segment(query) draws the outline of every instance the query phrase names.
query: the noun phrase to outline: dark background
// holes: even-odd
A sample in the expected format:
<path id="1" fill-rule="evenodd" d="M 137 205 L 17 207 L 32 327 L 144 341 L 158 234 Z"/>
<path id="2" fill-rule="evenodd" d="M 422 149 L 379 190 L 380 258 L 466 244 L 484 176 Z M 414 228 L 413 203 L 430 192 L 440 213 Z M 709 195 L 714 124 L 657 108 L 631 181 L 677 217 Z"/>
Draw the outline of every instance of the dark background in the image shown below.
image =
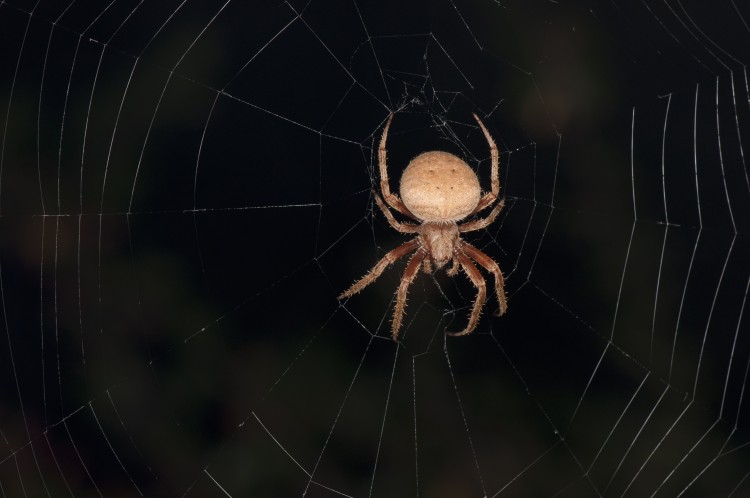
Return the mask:
<path id="1" fill-rule="evenodd" d="M 0 490 L 4 496 L 451 496 L 750 496 L 746 382 L 750 355 L 747 320 L 750 118 L 747 71 L 750 9 L 743 3 L 413 1 L 409 2 L 56 2 L 0 1 L 0 330 Z M 376 143 L 390 111 L 397 111 L 388 142 L 392 189 L 409 159 L 424 150 L 445 149 L 466 159 L 489 189 L 489 151 L 470 113 L 480 114 L 501 149 L 501 186 L 507 207 L 492 228 L 466 236 L 499 263 L 506 276 L 510 312 L 498 319 L 491 299 L 475 333 L 459 339 L 443 334 L 464 327 L 475 292 L 465 278 L 420 274 L 412 288 L 400 344 L 390 341 L 392 304 L 403 262 L 343 305 L 335 298 L 405 237 L 393 231 L 373 205 L 370 190 L 378 184 Z"/>

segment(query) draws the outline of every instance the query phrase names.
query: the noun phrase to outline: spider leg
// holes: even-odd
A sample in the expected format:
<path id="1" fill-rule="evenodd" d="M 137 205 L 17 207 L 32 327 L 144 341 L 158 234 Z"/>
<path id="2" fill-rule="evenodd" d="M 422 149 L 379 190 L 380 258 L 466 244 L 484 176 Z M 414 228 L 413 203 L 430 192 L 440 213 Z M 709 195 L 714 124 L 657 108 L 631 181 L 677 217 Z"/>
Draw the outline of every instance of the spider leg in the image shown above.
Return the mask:
<path id="1" fill-rule="evenodd" d="M 504 206 L 504 198 L 495 207 L 490 213 L 489 215 L 483 218 L 476 219 L 458 226 L 459 232 L 463 233 L 483 229 L 493 223 L 503 208 Z"/>
<path id="2" fill-rule="evenodd" d="M 338 297 L 339 300 L 349 297 L 359 292 L 379 277 L 388 266 L 415 249 L 419 246 L 418 239 L 413 239 L 392 250 L 385 254 L 371 270 L 367 274 L 357 281 L 347 290 Z"/>
<path id="3" fill-rule="evenodd" d="M 406 302 L 407 293 L 408 289 L 418 272 L 422 262 L 426 255 L 423 251 L 419 251 L 412 256 L 404 272 L 398 289 L 397 300 L 392 323 L 392 337 L 394 341 L 397 341 L 400 327 L 402 323 Z"/>
<path id="4" fill-rule="evenodd" d="M 405 205 L 401 199 L 395 194 L 391 193 L 388 179 L 386 155 L 386 146 L 387 136 L 394 114 L 391 113 L 385 126 L 381 138 L 378 151 L 379 162 L 381 191 L 388 205 L 402 214 L 413 219 L 418 219 Z"/>
<path id="5" fill-rule="evenodd" d="M 462 336 L 471 333 L 475 328 L 478 322 L 479 317 L 486 298 L 486 284 L 484 279 L 479 271 L 466 254 L 459 252 L 456 256 L 460 262 L 461 266 L 467 274 L 473 284 L 477 289 L 477 296 L 466 328 L 459 332 L 447 332 L 448 335 L 455 336 Z"/>
<path id="6" fill-rule="evenodd" d="M 402 233 L 417 233 L 418 229 L 416 225 L 409 223 L 402 223 L 395 219 L 393 215 L 384 203 L 381 197 L 373 190 L 373 193 L 376 203 L 384 215 L 391 226 L 398 231 Z"/>
<path id="7" fill-rule="evenodd" d="M 472 114 L 479 125 L 490 147 L 491 163 L 491 191 L 483 196 L 475 208 L 468 216 L 473 215 L 491 205 L 496 200 L 499 193 L 499 155 L 497 147 L 489 132 L 476 113 Z"/>
<path id="8" fill-rule="evenodd" d="M 499 316 L 505 313 L 507 309 L 507 302 L 504 287 L 504 277 L 502 272 L 497 263 L 485 253 L 470 244 L 463 242 L 462 249 L 465 253 L 493 275 L 495 279 L 495 289 L 499 305 L 499 309 L 495 316 Z"/>

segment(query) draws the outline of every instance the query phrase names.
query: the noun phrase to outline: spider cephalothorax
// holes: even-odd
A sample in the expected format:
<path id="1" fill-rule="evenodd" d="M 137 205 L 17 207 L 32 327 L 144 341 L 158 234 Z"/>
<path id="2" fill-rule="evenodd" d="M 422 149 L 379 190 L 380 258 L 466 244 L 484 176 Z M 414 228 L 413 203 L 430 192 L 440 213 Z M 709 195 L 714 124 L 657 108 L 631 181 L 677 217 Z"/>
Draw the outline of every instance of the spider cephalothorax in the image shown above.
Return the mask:
<path id="1" fill-rule="evenodd" d="M 390 192 L 386 163 L 386 139 L 393 116 L 392 112 L 383 131 L 379 147 L 379 164 L 382 194 L 389 207 L 420 223 L 402 223 L 395 218 L 378 194 L 373 191 L 375 201 L 392 227 L 402 233 L 417 233 L 417 237 L 388 252 L 367 274 L 338 297 L 343 299 L 359 292 L 379 277 L 389 265 L 411 252 L 415 252 L 409 261 L 399 286 L 392 326 L 392 339 L 397 340 L 404 312 L 408 288 L 422 265 L 425 272 L 443 268 L 448 262 L 453 263 L 446 273 L 452 277 L 462 268 L 478 291 L 466 329 L 449 335 L 467 335 L 476 327 L 486 297 L 486 284 L 474 261 L 493 274 L 500 316 L 507 310 L 503 275 L 497 263 L 484 253 L 461 238 L 460 234 L 485 228 L 493 222 L 504 207 L 502 199 L 488 215 L 462 224 L 457 223 L 494 204 L 499 193 L 498 150 L 490 134 L 477 115 L 473 115 L 489 143 L 491 156 L 491 191 L 482 195 L 478 179 L 474 172 L 463 160 L 452 154 L 440 151 L 423 152 L 414 158 L 403 172 L 400 183 L 400 197 Z"/>

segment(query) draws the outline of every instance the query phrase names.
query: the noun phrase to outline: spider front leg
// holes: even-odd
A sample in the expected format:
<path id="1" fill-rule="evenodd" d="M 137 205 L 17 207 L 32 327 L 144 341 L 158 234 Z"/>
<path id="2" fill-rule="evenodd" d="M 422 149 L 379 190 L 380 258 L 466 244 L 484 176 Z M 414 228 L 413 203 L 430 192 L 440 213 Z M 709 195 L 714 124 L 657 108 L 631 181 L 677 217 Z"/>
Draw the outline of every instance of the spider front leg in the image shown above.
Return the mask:
<path id="1" fill-rule="evenodd" d="M 465 271 L 473 284 L 477 289 L 477 296 L 466 328 L 460 332 L 446 333 L 452 336 L 461 336 L 469 334 L 476 328 L 486 297 L 486 284 L 484 279 L 466 254 L 458 253 L 457 256 L 462 267 Z"/>
<path id="2" fill-rule="evenodd" d="M 336 298 L 340 300 L 351 296 L 359 292 L 379 277 L 388 266 L 407 254 L 416 249 L 419 245 L 418 239 L 407 242 L 385 254 L 371 270 L 363 277 L 354 283 L 350 288 Z"/>
<path id="3" fill-rule="evenodd" d="M 499 316 L 505 313 L 507 309 L 507 301 L 504 289 L 504 277 L 502 272 L 497 263 L 482 251 L 471 245 L 464 242 L 462 248 L 466 254 L 478 263 L 493 275 L 495 279 L 495 291 L 498 299 L 499 309 L 495 316 Z"/>
<path id="4" fill-rule="evenodd" d="M 402 322 L 406 304 L 406 300 L 408 289 L 418 272 L 422 262 L 426 255 L 423 251 L 419 251 L 411 258 L 403 275 L 399 286 L 396 305 L 393 318 L 392 331 L 392 337 L 394 341 L 397 341 L 400 327 Z"/>

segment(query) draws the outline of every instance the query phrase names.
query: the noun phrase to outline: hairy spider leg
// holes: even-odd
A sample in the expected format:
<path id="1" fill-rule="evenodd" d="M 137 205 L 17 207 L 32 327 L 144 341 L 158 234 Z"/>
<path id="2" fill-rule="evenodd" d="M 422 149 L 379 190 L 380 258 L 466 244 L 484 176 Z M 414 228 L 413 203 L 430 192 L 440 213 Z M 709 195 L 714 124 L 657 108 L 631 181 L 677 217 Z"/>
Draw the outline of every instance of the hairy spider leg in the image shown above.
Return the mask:
<path id="1" fill-rule="evenodd" d="M 404 223 L 397 221 L 393 215 L 384 203 L 381 197 L 374 190 L 372 191 L 377 205 L 386 218 L 391 227 L 402 233 L 417 233 L 418 229 L 416 225 L 409 223 Z"/>
<path id="2" fill-rule="evenodd" d="M 479 264 L 489 272 L 493 274 L 495 281 L 495 290 L 498 301 L 499 308 L 495 316 L 499 316 L 505 313 L 507 309 L 507 301 L 504 286 L 504 276 L 498 264 L 485 253 L 468 243 L 463 242 L 462 249 L 468 256 Z"/>
<path id="3" fill-rule="evenodd" d="M 466 328 L 459 332 L 447 332 L 448 335 L 455 336 L 461 336 L 469 334 L 475 329 L 479 319 L 481 311 L 486 299 L 486 283 L 480 272 L 467 256 L 459 251 L 456 256 L 465 272 L 470 279 L 472 283 L 477 289 L 477 294 L 469 320 Z"/>
<path id="4" fill-rule="evenodd" d="M 392 327 L 392 337 L 394 341 L 398 341 L 398 334 L 402 322 L 406 304 L 406 300 L 408 289 L 418 272 L 422 262 L 427 254 L 421 250 L 413 255 L 406 268 L 402 277 L 397 294 L 397 299 L 396 306 L 394 311 Z"/>
<path id="5" fill-rule="evenodd" d="M 381 191 L 388 205 L 402 214 L 416 220 L 417 218 L 406 206 L 398 196 L 390 191 L 387 169 L 386 154 L 386 144 L 388 131 L 395 113 L 391 113 L 385 126 L 381 138 L 378 152 L 379 162 Z"/>
<path id="6" fill-rule="evenodd" d="M 491 191 L 483 196 L 472 212 L 466 216 L 471 216 L 490 206 L 497 198 L 499 191 L 499 155 L 497 147 L 489 132 L 476 113 L 473 113 L 473 116 L 479 125 L 490 147 L 491 163 Z"/>
<path id="7" fill-rule="evenodd" d="M 338 297 L 339 300 L 349 297 L 359 292 L 379 277 L 388 266 L 407 254 L 415 250 L 419 245 L 418 239 L 413 239 L 392 250 L 385 254 L 367 274 L 357 281 L 347 290 Z"/>
<path id="8" fill-rule="evenodd" d="M 496 218 L 504 207 L 504 199 L 502 199 L 490 213 L 487 217 L 476 219 L 458 226 L 459 232 L 464 233 L 485 228 L 494 222 Z"/>

